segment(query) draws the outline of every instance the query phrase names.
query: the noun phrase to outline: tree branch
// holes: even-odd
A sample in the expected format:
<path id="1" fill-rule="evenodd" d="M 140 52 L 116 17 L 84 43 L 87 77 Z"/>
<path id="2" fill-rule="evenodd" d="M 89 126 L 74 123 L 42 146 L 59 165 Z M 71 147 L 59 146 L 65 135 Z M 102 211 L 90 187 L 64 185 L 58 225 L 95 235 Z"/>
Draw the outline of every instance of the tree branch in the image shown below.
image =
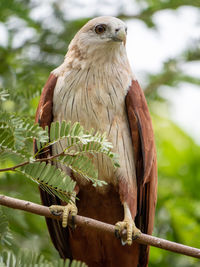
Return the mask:
<path id="1" fill-rule="evenodd" d="M 187 246 L 155 237 L 142 233 L 140 237 L 133 242 L 137 242 L 141 244 L 149 245 L 163 249 L 178 253 L 197 258 L 200 258 L 200 249 L 195 248 Z M 11 208 L 18 209 L 30 212 L 38 215 L 43 216 L 54 219 L 61 220 L 63 216 L 56 216 L 51 213 L 48 207 L 47 207 L 27 201 L 21 200 L 3 195 L 0 195 L 0 204 Z M 105 223 L 89 218 L 77 215 L 75 218 L 75 222 L 77 226 L 83 226 L 97 231 L 104 232 L 114 235 L 115 231 L 115 226 Z M 122 235 L 126 235 L 125 231 Z"/>

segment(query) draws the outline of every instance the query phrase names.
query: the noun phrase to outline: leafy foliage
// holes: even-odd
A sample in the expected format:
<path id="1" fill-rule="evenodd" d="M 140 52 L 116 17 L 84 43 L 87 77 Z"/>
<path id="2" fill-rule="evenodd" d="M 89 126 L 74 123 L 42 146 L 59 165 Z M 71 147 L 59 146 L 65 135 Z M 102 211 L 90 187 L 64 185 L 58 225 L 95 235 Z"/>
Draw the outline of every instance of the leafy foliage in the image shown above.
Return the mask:
<path id="1" fill-rule="evenodd" d="M 0 267 L 38 267 L 38 266 L 45 267 L 84 267 L 88 266 L 86 264 L 79 261 L 70 261 L 68 258 L 65 262 L 63 259 L 54 260 L 47 260 L 43 255 L 35 253 L 31 250 L 26 250 L 28 249 L 23 250 L 19 249 L 16 253 L 13 251 L 11 246 L 12 234 L 11 230 L 10 230 L 8 221 L 2 210 L 0 208 L 0 263 Z"/>
<path id="2" fill-rule="evenodd" d="M 5 112 L 1 112 L 0 115 L 0 152 L 4 152 L 9 151 L 17 154 L 26 159 L 32 156 L 32 154 L 28 148 L 29 148 L 31 144 L 32 146 L 33 138 L 35 138 L 40 142 L 44 143 L 44 142 L 48 141 L 48 136 L 47 132 L 42 129 L 42 128 L 37 125 L 39 124 L 34 124 L 33 120 L 29 119 L 30 118 L 25 118 L 17 114 L 10 114 Z"/>
<path id="3" fill-rule="evenodd" d="M 113 162 L 116 167 L 118 166 L 118 161 L 117 163 L 116 155 L 111 151 L 112 145 L 111 143 L 107 141 L 106 133 L 102 134 L 98 132 L 94 133 L 93 129 L 89 132 L 85 132 L 82 126 L 78 122 L 73 125 L 70 124 L 72 123 L 67 123 L 67 125 L 65 121 L 62 121 L 61 124 L 59 122 L 55 122 L 51 124 L 50 133 L 50 141 L 49 145 L 55 144 L 57 142 L 63 139 L 65 140 L 65 144 L 66 146 L 65 151 L 69 150 L 67 149 L 72 149 L 73 153 L 73 155 L 77 155 L 83 153 L 103 153 L 112 159 L 113 159 Z"/>
<path id="4" fill-rule="evenodd" d="M 19 267 L 17 266 L 24 267 L 35 267 L 39 266 L 44 267 L 84 267 L 88 266 L 84 263 L 80 263 L 82 262 L 73 260 L 75 261 L 70 262 L 70 259 L 65 261 L 61 259 L 59 260 L 47 261 L 49 260 L 45 259 L 43 255 L 40 255 L 33 253 L 30 251 L 24 250 L 26 251 L 21 251 L 16 255 L 11 251 L 5 251 L 0 254 L 0 267 Z"/>
<path id="5" fill-rule="evenodd" d="M 26 177 L 31 179 L 39 184 L 41 189 L 45 190 L 46 191 L 51 195 L 55 195 L 64 201 L 69 202 L 71 193 L 72 193 L 75 186 L 75 182 L 61 170 L 53 165 L 49 164 L 47 164 L 44 162 L 34 162 L 36 163 L 31 163 L 24 166 L 17 170 L 17 172 L 20 172 L 26 176 Z"/>
<path id="6" fill-rule="evenodd" d="M 64 201 L 68 202 L 75 186 L 75 182 L 64 172 L 50 163 L 42 162 L 40 159 L 36 160 L 35 158 L 43 153 L 43 150 L 48 148 L 58 142 L 64 141 L 64 149 L 60 154 L 52 156 L 49 160 L 56 160 L 77 173 L 82 177 L 90 181 L 96 186 L 105 184 L 105 182 L 98 180 L 98 174 L 94 167 L 93 163 L 87 155 L 92 154 L 93 156 L 97 153 L 103 153 L 112 159 L 115 166 L 118 166 L 115 155 L 111 150 L 112 146 L 110 142 L 107 141 L 105 134 L 96 133 L 92 135 L 93 132 L 89 133 L 85 133 L 84 128 L 78 123 L 72 124 L 64 121 L 60 122 L 53 122 L 50 127 L 50 137 L 48 137 L 48 129 L 44 130 L 37 125 L 32 124 L 27 120 L 25 121 L 12 115 L 9 120 L 6 112 L 1 125 L 0 139 L 2 152 L 9 151 L 19 154 L 27 158 L 28 157 L 28 161 L 23 163 L 22 166 L 18 165 L 12 169 L 23 174 L 27 177 L 38 183 L 42 189 L 53 195 L 57 196 Z M 38 151 L 34 157 L 32 157 L 27 150 L 27 146 L 24 145 L 25 141 L 32 141 L 34 135 L 39 137 L 37 143 Z"/>
<path id="7" fill-rule="evenodd" d="M 9 95 L 6 90 L 2 90 L 1 88 L 0 93 L 0 101 L 5 101 Z"/>
<path id="8" fill-rule="evenodd" d="M 97 172 L 94 167 L 91 160 L 86 156 L 82 155 L 82 153 L 104 153 L 113 159 L 114 155 L 110 149 L 112 147 L 110 143 L 106 141 L 105 135 L 102 136 L 98 133 L 94 136 L 88 134 L 84 134 L 83 127 L 82 128 L 78 122 L 70 128 L 70 124 L 64 121 L 60 124 L 59 122 L 53 123 L 50 129 L 50 142 L 44 144 L 44 146 L 40 147 L 40 153 L 42 153 L 43 149 L 61 140 L 59 138 L 65 138 L 66 143 L 68 146 L 63 150 L 62 154 L 59 158 L 60 163 L 70 168 L 74 171 L 79 174 L 83 177 L 93 182 L 95 186 L 97 185 L 101 185 L 106 182 L 98 181 L 98 177 Z M 31 163 L 31 161 L 26 163 L 20 168 L 16 168 L 14 169 L 23 174 L 27 177 L 40 184 L 40 187 L 48 192 L 48 193 L 56 195 L 64 201 L 69 201 L 70 195 L 74 189 L 75 183 L 72 179 L 58 168 L 50 164 L 46 164 L 46 162 L 35 162 Z M 3 133 L 0 137 L 2 140 L 2 148 L 7 148 L 14 147 L 12 142 L 10 146 L 10 144 L 7 140 L 12 140 L 9 136 L 10 132 L 8 131 L 6 132 L 2 126 Z M 78 149 L 75 151 L 70 150 L 67 156 L 65 154 L 71 147 L 75 147 Z M 62 136 L 59 136 L 58 133 L 62 133 Z M 20 153 L 23 154 L 23 150 L 20 150 Z M 30 159 L 34 161 L 34 157 Z M 63 128 L 66 131 L 62 132 Z"/>
<path id="9" fill-rule="evenodd" d="M 32 144 L 34 138 L 43 143 L 48 141 L 48 133 L 41 128 L 38 124 L 34 124 L 33 120 L 29 118 L 16 113 L 10 113 L 4 110 L 1 104 L 0 113 L 0 154 L 7 152 L 11 152 L 16 153 L 23 158 L 28 158 L 32 156 L 32 154 L 29 149 Z M 0 89 L 0 103 L 5 101 L 9 95 L 4 89 Z"/>
<path id="10" fill-rule="evenodd" d="M 107 184 L 103 181 L 99 181 L 98 179 L 98 175 L 97 171 L 92 163 L 92 162 L 88 157 L 81 154 L 77 154 L 79 155 L 69 156 L 71 155 L 64 156 L 58 157 L 60 158 L 56 161 L 64 165 L 67 165 L 74 173 L 78 173 L 81 177 L 85 178 L 89 181 L 92 181 L 94 186 L 98 185 L 101 186 L 104 184 Z"/>
<path id="11" fill-rule="evenodd" d="M 156 137 L 159 174 L 159 185 L 158 196 L 154 234 L 162 238 L 175 241 L 175 242 L 199 248 L 199 240 L 200 230 L 199 226 L 200 216 L 198 209 L 200 202 L 199 194 L 197 189 L 200 185 L 200 167 L 198 163 L 200 156 L 200 147 L 185 133 L 176 125 L 168 119 L 161 117 L 157 114 L 153 114 L 154 128 Z M 163 250 L 159 250 L 159 254 L 156 248 L 151 247 L 151 258 L 152 266 L 164 266 L 169 267 L 173 261 L 173 266 L 197 267 L 200 262 L 196 259 L 168 252 Z"/>
<path id="12" fill-rule="evenodd" d="M 1 206 L 0 208 L 0 249 L 2 250 L 3 247 L 11 245 L 12 236 L 9 226 L 8 221 L 6 217 L 3 213 L 1 209 Z"/>

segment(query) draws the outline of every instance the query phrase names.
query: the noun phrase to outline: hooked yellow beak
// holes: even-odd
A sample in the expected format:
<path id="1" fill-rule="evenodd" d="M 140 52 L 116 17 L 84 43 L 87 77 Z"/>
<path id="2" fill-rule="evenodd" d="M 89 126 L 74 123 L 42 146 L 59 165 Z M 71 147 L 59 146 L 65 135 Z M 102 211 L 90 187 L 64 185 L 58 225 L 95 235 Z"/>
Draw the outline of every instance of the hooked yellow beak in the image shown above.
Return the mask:
<path id="1" fill-rule="evenodd" d="M 115 33 L 112 39 L 115 41 L 122 42 L 123 42 L 125 46 L 126 42 L 126 32 L 124 28 L 117 28 L 115 31 Z"/>

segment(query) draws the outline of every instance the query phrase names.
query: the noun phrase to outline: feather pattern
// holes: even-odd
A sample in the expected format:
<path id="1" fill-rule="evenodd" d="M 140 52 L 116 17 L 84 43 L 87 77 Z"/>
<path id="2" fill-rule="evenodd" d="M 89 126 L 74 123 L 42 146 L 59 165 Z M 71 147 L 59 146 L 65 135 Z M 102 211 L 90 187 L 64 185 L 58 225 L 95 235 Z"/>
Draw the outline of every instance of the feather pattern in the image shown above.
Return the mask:
<path id="1" fill-rule="evenodd" d="M 118 179 L 126 177 L 131 185 L 136 188 L 136 180 L 133 157 L 133 152 L 126 113 L 124 99 L 131 82 L 130 72 L 119 73 L 116 67 L 117 66 L 112 63 L 106 65 L 106 70 L 102 70 L 97 66 L 92 68 L 88 67 L 77 71 L 73 69 L 58 78 L 54 93 L 53 108 L 53 115 L 54 121 L 70 120 L 73 123 L 79 120 L 86 130 L 94 129 L 102 132 L 107 132 L 109 140 L 114 144 L 114 152 L 120 154 L 120 164 L 121 168 L 116 171 L 113 168 L 111 161 L 101 155 L 98 155 L 96 161 L 94 158 L 94 164 L 98 167 L 99 178 L 116 185 Z M 53 153 L 59 153 L 64 146 L 65 140 L 61 140 L 63 141 L 53 146 Z M 113 77 L 113 84 L 109 83 L 110 77 Z M 103 191 L 108 189 L 104 188 L 99 188 L 99 190 Z M 117 98 L 113 89 L 114 87 L 117 92 Z M 87 181 L 80 180 L 79 182 L 87 183 Z M 97 84 L 93 83 L 98 80 Z"/>

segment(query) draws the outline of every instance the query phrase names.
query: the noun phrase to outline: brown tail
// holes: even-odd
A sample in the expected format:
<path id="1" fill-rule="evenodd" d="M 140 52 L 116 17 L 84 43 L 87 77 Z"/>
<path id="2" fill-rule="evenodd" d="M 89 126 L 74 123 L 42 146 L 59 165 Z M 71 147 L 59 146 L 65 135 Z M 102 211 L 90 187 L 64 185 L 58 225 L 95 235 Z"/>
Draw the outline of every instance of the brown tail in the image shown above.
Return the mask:
<path id="1" fill-rule="evenodd" d="M 72 260 L 72 257 L 70 249 L 69 240 L 69 232 L 68 228 L 63 228 L 61 223 L 60 221 L 47 218 L 46 217 L 46 221 L 48 228 L 49 233 L 52 241 L 55 247 L 58 251 L 60 255 L 63 259 L 68 258 Z M 49 194 L 41 189 L 40 190 L 40 194 L 42 202 L 42 204 L 46 206 L 57 205 L 61 205 L 61 201 L 56 197 L 54 197 Z"/>

